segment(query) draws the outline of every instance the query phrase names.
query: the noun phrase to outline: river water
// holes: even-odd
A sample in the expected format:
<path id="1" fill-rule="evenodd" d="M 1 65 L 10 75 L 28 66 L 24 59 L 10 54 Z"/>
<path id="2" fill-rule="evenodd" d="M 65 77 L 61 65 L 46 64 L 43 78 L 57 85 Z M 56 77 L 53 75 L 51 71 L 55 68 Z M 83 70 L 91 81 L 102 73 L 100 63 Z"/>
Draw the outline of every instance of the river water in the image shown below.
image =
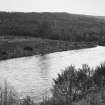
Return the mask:
<path id="1" fill-rule="evenodd" d="M 31 96 L 34 100 L 39 101 L 44 97 L 42 96 L 51 96 L 51 94 L 50 90 L 52 86 L 53 82 L 53 78 L 56 78 L 58 73 L 60 73 L 67 67 L 71 65 L 73 65 L 77 67 L 75 68 L 79 68 L 83 65 L 81 64 L 88 64 L 89 66 L 94 68 L 95 67 L 101 63 L 103 63 L 105 60 L 105 47 L 100 46 L 96 46 L 98 47 L 84 49 L 67 51 L 53 53 L 42 56 L 39 55 L 28 57 L 19 58 L 2 61 L 0 63 L 0 82 L 7 80 L 8 83 L 12 85 L 19 94 L 20 97 L 29 96 Z"/>

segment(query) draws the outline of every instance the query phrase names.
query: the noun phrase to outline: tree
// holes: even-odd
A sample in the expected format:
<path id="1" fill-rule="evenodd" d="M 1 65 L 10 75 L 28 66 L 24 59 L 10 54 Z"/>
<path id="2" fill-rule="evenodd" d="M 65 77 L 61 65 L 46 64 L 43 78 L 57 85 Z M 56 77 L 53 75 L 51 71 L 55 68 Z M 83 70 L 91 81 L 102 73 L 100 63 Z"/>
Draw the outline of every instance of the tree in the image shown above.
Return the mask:
<path id="1" fill-rule="evenodd" d="M 39 37 L 46 38 L 50 38 L 52 33 L 51 23 L 46 21 L 45 21 L 41 23 L 39 27 Z"/>
<path id="2" fill-rule="evenodd" d="M 62 105 L 65 105 L 63 104 L 67 103 L 67 105 L 72 104 L 73 101 L 75 97 L 77 91 L 76 90 L 76 86 L 75 88 L 76 84 L 76 72 L 74 67 L 72 66 L 68 68 L 67 68 L 65 72 L 64 72 L 60 75 L 57 76 L 59 77 L 55 80 L 54 81 L 55 83 L 54 88 L 53 95 L 58 102 L 58 103 L 62 103 Z"/>
<path id="3" fill-rule="evenodd" d="M 55 86 L 54 84 L 53 97 L 55 97 L 55 100 L 59 102 L 57 103 L 62 103 L 63 105 L 66 104 L 68 105 L 74 103 L 72 102 L 76 101 L 81 98 L 94 86 L 94 82 L 92 78 L 92 72 L 91 72 L 89 67 L 87 66 L 89 65 L 83 65 L 83 67 L 82 68 L 78 70 L 73 67 L 73 66 L 66 68 L 66 70 L 61 74 L 59 74 L 57 79 L 55 81 L 54 79 Z"/>

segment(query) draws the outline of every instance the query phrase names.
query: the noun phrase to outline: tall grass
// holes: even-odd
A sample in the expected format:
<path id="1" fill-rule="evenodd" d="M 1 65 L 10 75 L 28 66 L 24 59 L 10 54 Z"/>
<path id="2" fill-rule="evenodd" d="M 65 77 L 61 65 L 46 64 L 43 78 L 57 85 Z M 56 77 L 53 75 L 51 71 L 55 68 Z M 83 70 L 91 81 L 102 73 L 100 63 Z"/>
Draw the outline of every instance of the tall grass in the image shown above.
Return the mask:
<path id="1" fill-rule="evenodd" d="M 13 104 L 18 105 L 18 101 L 19 101 L 18 95 L 14 88 L 13 87 L 8 84 L 10 83 L 7 83 L 6 79 L 2 85 L 1 87 L 0 85 L 0 105 L 15 105 Z"/>

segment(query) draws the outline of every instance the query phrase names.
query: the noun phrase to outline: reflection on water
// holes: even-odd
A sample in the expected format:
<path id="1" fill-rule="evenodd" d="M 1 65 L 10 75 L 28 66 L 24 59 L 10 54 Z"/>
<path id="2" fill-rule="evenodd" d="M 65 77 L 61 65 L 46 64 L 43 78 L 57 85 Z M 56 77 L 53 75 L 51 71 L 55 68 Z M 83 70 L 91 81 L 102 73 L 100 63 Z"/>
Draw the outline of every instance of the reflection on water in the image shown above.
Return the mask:
<path id="1" fill-rule="evenodd" d="M 32 96 L 35 100 L 39 101 L 44 95 L 51 95 L 50 92 L 49 92 L 52 86 L 52 78 L 56 78 L 58 73 L 60 73 L 67 67 L 71 65 L 71 64 L 76 66 L 77 68 L 81 67 L 82 64 L 89 64 L 90 67 L 94 67 L 105 61 L 105 47 L 97 46 L 99 47 L 85 49 L 68 51 L 60 52 L 53 53 L 42 56 L 38 56 L 26 57 L 14 59 L 9 60 L 0 62 L 0 81 L 4 81 L 2 80 L 5 79 L 19 92 L 20 96 L 27 96 L 25 95 Z"/>

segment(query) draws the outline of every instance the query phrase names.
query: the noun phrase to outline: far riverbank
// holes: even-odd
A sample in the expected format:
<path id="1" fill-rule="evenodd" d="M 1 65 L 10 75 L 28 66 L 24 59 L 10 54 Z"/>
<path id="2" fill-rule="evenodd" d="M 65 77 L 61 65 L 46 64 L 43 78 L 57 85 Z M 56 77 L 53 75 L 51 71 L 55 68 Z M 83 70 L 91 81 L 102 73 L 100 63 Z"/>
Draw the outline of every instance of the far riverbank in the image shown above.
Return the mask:
<path id="1" fill-rule="evenodd" d="M 42 55 L 55 52 L 65 51 L 69 50 L 78 49 L 89 48 L 94 47 L 98 45 L 96 42 L 72 42 L 57 40 L 44 39 L 28 37 L 9 37 L 5 38 L 0 38 L 0 60 L 10 59 L 12 58 L 23 57 L 35 55 Z"/>

